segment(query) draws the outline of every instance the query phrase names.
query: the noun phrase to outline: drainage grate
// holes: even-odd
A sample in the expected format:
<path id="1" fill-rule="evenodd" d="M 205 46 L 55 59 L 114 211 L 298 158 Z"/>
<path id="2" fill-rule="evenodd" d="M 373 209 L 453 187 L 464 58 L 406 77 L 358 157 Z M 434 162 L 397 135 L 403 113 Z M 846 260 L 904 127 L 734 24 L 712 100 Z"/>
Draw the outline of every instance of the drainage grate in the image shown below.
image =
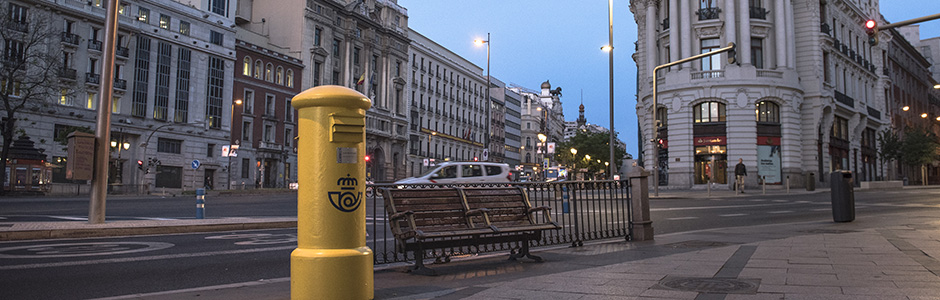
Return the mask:
<path id="1" fill-rule="evenodd" d="M 815 234 L 839 234 L 850 233 L 859 232 L 855 230 L 828 229 L 812 229 L 810 230 L 805 230 L 800 232 Z"/>
<path id="2" fill-rule="evenodd" d="M 667 277 L 659 282 L 659 286 L 666 289 L 682 291 L 687 291 L 703 293 L 730 294 L 755 294 L 760 283 L 760 279 L 745 279 L 723 278 L 680 277 Z"/>
<path id="3" fill-rule="evenodd" d="M 711 241 L 693 240 L 688 241 L 666 244 L 662 245 L 671 248 L 703 248 L 720 247 L 729 246 L 735 244 L 730 243 Z"/>

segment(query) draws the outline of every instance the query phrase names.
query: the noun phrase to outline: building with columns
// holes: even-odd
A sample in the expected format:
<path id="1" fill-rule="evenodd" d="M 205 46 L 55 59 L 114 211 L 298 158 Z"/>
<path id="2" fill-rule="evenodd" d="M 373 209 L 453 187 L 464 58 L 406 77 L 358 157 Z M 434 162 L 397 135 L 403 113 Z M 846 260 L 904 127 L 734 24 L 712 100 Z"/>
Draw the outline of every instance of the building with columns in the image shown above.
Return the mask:
<path id="1" fill-rule="evenodd" d="M 366 154 L 372 158 L 367 168 L 367 175 L 380 183 L 406 177 L 408 138 L 408 108 L 405 98 L 409 40 L 407 28 L 407 10 L 397 4 L 397 0 L 284 0 L 280 1 L 238 0 L 234 21 L 241 27 L 268 37 L 271 43 L 287 50 L 288 54 L 302 60 L 304 65 L 301 90 L 323 85 L 339 85 L 357 90 L 373 100 L 373 105 L 366 113 Z"/>
<path id="2" fill-rule="evenodd" d="M 548 80 L 540 85 L 540 91 L 533 90 L 513 85 L 509 88 L 521 96 L 520 156 L 522 157 L 522 166 L 521 175 L 540 180 L 539 171 L 554 164 L 551 159 L 552 153 L 548 153 L 546 143 L 557 143 L 563 141 L 565 128 L 563 111 L 560 99 L 561 95 L 561 87 L 551 90 L 551 85 Z M 544 134 L 546 138 L 544 145 L 539 138 L 539 134 Z"/>
<path id="3" fill-rule="evenodd" d="M 482 160 L 486 134 L 485 93 L 486 79 L 479 67 L 417 32 L 410 31 L 411 44 L 409 48 L 410 66 L 406 71 L 410 76 L 407 94 L 407 98 L 410 103 L 410 144 L 407 169 L 410 176 L 415 176 L 426 171 L 435 164 L 444 161 L 459 161 Z"/>
<path id="4" fill-rule="evenodd" d="M 769 184 L 783 184 L 788 177 L 792 186 L 802 185 L 804 177 L 812 175 L 819 185 L 828 186 L 828 174 L 835 170 L 853 170 L 863 181 L 882 171 L 864 164 L 863 138 L 886 127 L 884 86 L 886 78 L 880 71 L 882 65 L 881 45 L 873 47 L 868 44 L 862 21 L 878 15 L 878 1 L 828 0 L 703 0 L 633 0 L 630 5 L 639 29 L 637 48 L 634 58 L 639 72 L 637 113 L 640 125 L 643 163 L 649 170 L 656 155 L 660 170 L 659 185 L 668 188 L 689 188 L 713 182 L 730 185 L 733 181 L 733 168 L 740 157 L 750 171 L 745 184 L 754 187 L 761 179 Z M 654 76 L 652 71 L 656 66 L 724 47 L 733 41 L 736 45 L 736 62 L 729 64 L 727 53 L 715 55 L 662 70 Z M 653 145 L 653 79 L 657 84 L 657 105 L 658 135 L 663 141 L 662 149 Z"/>

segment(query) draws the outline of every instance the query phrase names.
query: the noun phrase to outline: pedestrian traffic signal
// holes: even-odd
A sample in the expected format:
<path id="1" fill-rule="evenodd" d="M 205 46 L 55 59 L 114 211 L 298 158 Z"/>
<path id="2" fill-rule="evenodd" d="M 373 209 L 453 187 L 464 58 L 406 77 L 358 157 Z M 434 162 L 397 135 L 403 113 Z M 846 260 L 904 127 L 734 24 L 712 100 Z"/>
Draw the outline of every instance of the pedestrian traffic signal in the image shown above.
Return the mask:
<path id="1" fill-rule="evenodd" d="M 877 36 L 878 30 L 877 22 L 873 19 L 869 19 L 864 23 L 865 31 L 869 38 L 869 43 L 872 47 L 873 46 L 877 45 L 879 41 Z"/>

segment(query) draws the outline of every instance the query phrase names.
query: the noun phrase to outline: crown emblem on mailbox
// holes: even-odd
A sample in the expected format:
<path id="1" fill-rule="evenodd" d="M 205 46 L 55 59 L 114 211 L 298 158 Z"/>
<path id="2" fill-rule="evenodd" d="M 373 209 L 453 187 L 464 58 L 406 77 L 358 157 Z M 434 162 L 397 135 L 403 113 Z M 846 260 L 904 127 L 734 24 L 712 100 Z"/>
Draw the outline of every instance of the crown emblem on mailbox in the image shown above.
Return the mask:
<path id="1" fill-rule="evenodd" d="M 362 192 L 355 192 L 358 185 L 358 180 L 347 174 L 346 177 L 342 177 L 337 180 L 337 186 L 340 191 L 329 191 L 328 196 L 331 203 L 334 207 L 343 212 L 351 212 L 356 210 L 360 205 Z"/>

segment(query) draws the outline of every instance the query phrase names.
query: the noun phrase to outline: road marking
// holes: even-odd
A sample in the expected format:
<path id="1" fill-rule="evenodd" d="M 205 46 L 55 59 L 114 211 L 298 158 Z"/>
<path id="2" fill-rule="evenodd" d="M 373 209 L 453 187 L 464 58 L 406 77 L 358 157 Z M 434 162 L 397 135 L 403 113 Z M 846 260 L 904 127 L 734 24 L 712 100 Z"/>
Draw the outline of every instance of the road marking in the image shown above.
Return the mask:
<path id="1" fill-rule="evenodd" d="M 191 258 L 203 257 L 219 255 L 225 255 L 275 251 L 292 250 L 298 247 L 295 245 L 288 246 L 234 250 L 176 254 L 136 257 L 92 260 L 50 263 L 24 264 L 18 265 L 0 266 L 0 270 L 9 270 L 32 269 L 73 266 L 90 265 L 110 263 L 121 263 L 146 261 L 172 259 Z"/>
<path id="2" fill-rule="evenodd" d="M 737 205 L 715 206 L 691 207 L 683 207 L 661 208 L 651 208 L 650 211 L 670 211 L 691 210 L 719 209 L 732 208 L 744 208 L 755 207 L 770 206 L 789 205 L 787 204 L 754 204 L 752 205 Z"/>
<path id="3" fill-rule="evenodd" d="M 829 208 L 820 208 L 816 209 L 811 210 L 813 211 L 828 211 L 832 209 Z"/>
<path id="4" fill-rule="evenodd" d="M 750 214 L 741 213 L 738 213 L 734 214 L 724 214 L 718 216 L 720 217 L 736 217 L 749 215 Z"/>
<path id="5" fill-rule="evenodd" d="M 803 204 L 807 203 L 811 203 L 810 201 L 802 200 L 800 201 L 793 202 L 796 203 Z"/>
<path id="6" fill-rule="evenodd" d="M 44 216 L 46 217 L 55 219 L 59 219 L 73 221 L 86 221 L 88 220 L 87 217 L 78 217 L 58 216 Z"/>
<path id="7" fill-rule="evenodd" d="M 755 202 L 764 202 L 768 200 L 762 199 L 753 199 L 748 201 Z"/>
<path id="8" fill-rule="evenodd" d="M 790 202 L 787 200 L 772 200 L 772 202 L 781 203 L 786 202 Z"/>
<path id="9" fill-rule="evenodd" d="M 777 214 L 790 213 L 795 212 L 790 210 L 785 210 L 783 211 L 772 211 L 767 213 L 772 214 Z"/>
<path id="10" fill-rule="evenodd" d="M 125 254 L 166 249 L 174 246 L 173 244 L 160 242 L 94 242 L 90 243 L 71 243 L 49 244 L 42 244 L 0 248 L 0 258 L 26 258 L 30 259 L 41 258 L 59 258 L 93 256 Z"/>
<path id="11" fill-rule="evenodd" d="M 699 219 L 699 217 L 676 217 L 674 218 L 667 218 L 667 220 L 674 220 L 672 221 L 679 220 L 684 220 Z"/>
<path id="12" fill-rule="evenodd" d="M 160 296 L 170 296 L 170 298 L 175 298 L 171 295 L 177 294 L 197 292 L 208 292 L 226 289 L 243 288 L 273 283 L 290 282 L 289 276 L 284 278 L 265 279 L 254 281 L 239 283 L 219 285 L 175 290 L 150 293 L 126 295 L 103 298 L 98 298 L 95 300 L 107 300 L 130 299 L 136 299 Z"/>

